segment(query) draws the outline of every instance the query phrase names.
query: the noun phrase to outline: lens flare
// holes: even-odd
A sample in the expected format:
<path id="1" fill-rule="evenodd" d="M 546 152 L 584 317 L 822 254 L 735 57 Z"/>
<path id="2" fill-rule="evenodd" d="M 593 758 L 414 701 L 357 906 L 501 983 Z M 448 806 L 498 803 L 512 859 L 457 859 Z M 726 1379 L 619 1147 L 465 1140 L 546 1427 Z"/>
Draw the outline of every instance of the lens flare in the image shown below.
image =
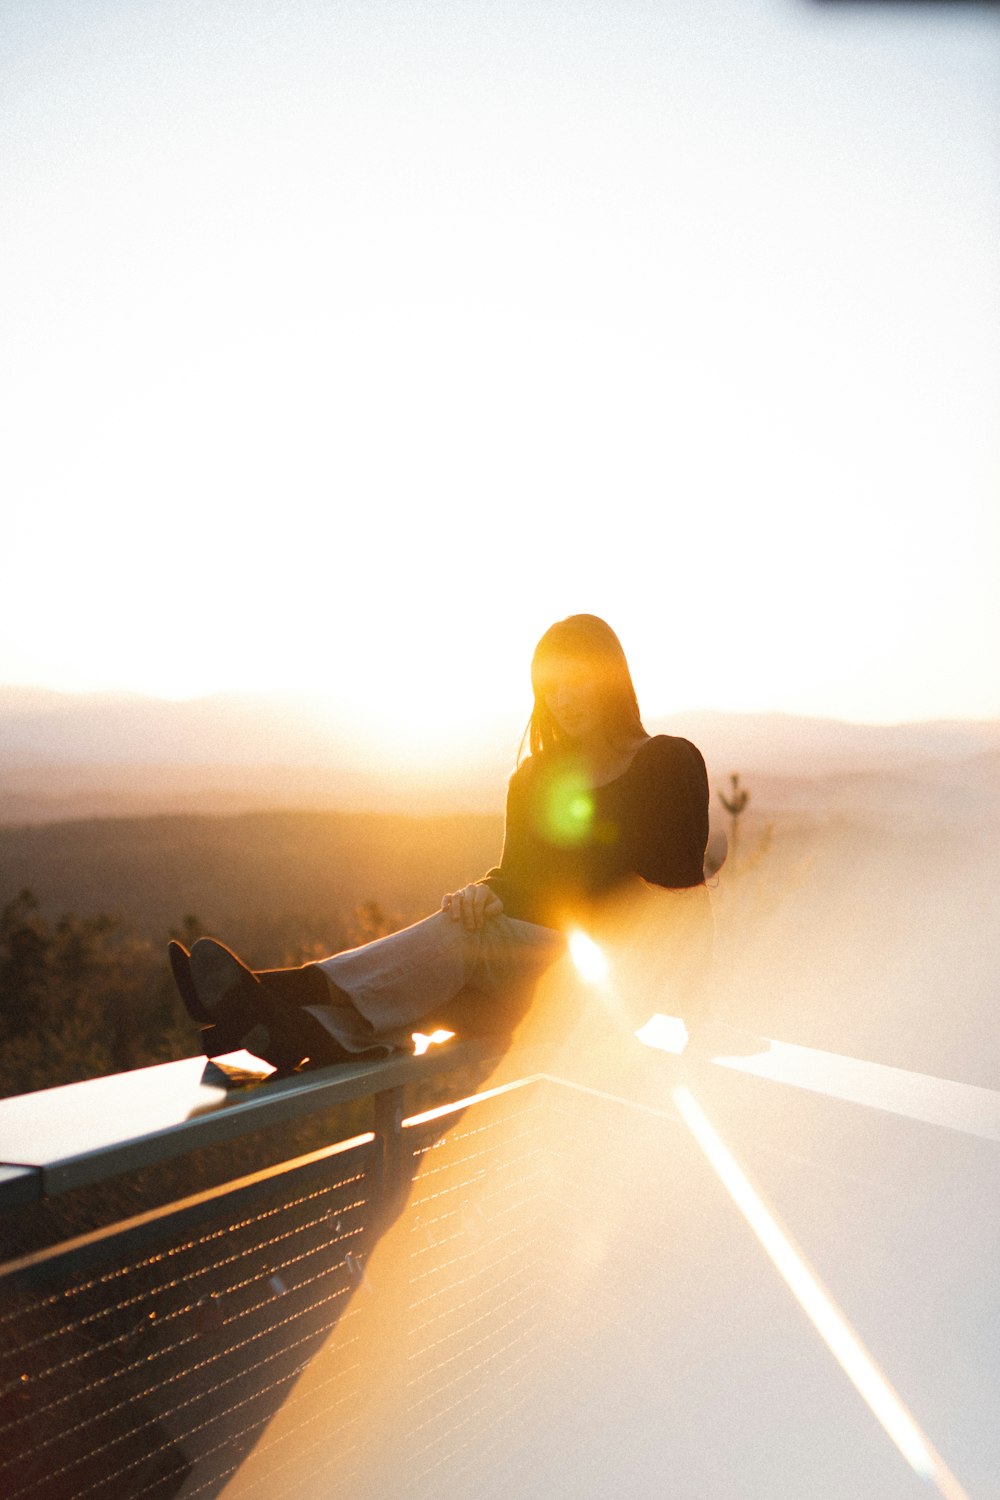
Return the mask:
<path id="1" fill-rule="evenodd" d="M 599 945 L 580 929 L 569 933 L 568 942 L 571 957 L 579 974 L 586 982 L 594 984 L 603 982 L 610 974 L 610 965 L 606 955 Z"/>
<path id="2" fill-rule="evenodd" d="M 595 809 L 594 798 L 585 776 L 577 770 L 568 770 L 552 778 L 546 789 L 543 811 L 546 832 L 551 842 L 572 847 L 586 840 L 591 833 Z"/>
<path id="3" fill-rule="evenodd" d="M 689 1035 L 685 1022 L 679 1017 L 655 1013 L 645 1024 L 634 1033 L 637 1039 L 648 1046 L 677 1055 L 681 1054 L 687 1046 Z"/>

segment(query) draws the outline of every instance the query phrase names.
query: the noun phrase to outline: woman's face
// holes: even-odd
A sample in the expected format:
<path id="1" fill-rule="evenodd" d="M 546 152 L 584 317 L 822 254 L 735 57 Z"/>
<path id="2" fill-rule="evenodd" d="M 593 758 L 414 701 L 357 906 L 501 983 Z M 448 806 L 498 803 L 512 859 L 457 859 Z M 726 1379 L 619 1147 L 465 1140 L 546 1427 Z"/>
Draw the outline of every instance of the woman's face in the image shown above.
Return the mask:
<path id="1" fill-rule="evenodd" d="M 566 656 L 554 656 L 547 662 L 543 676 L 542 691 L 543 702 L 562 735 L 573 741 L 586 741 L 601 733 L 603 725 L 602 695 L 599 682 L 592 668 L 577 658 Z"/>

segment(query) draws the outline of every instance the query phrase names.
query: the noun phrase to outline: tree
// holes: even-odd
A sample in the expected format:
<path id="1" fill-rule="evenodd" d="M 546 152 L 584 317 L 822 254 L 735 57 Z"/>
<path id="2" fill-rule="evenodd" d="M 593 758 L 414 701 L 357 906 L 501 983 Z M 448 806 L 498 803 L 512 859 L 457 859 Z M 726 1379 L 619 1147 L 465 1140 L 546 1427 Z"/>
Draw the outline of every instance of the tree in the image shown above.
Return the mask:
<path id="1" fill-rule="evenodd" d="M 738 773 L 734 773 L 730 776 L 731 790 L 729 798 L 720 790 L 718 796 L 730 819 L 730 839 L 729 858 L 732 868 L 735 868 L 739 831 L 739 820 L 750 800 L 750 793 L 746 788 L 740 786 Z"/>
<path id="2" fill-rule="evenodd" d="M 7 904 L 0 913 L 0 991 L 3 1029 L 19 1034 L 33 1026 L 40 1005 L 44 1000 L 51 942 L 46 924 L 40 915 L 38 900 L 30 889 L 22 889 L 16 898 Z"/>
<path id="3" fill-rule="evenodd" d="M 16 1094 L 125 1070 L 189 1053 L 191 1032 L 170 979 L 165 960 L 147 939 L 137 936 L 122 918 L 103 913 L 88 917 L 66 912 L 53 924 L 46 920 L 32 891 L 25 889 L 0 912 L 0 1094 Z"/>

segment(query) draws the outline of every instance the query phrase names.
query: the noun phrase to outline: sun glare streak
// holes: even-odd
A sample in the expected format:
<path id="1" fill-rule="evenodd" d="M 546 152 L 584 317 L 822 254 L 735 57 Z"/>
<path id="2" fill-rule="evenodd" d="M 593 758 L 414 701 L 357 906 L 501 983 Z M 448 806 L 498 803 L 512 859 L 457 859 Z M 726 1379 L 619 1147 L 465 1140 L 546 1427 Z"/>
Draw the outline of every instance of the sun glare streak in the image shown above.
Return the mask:
<path id="1" fill-rule="evenodd" d="M 671 1091 L 674 1103 L 708 1161 L 738 1207 L 792 1293 L 844 1371 L 908 1463 L 919 1476 L 934 1484 L 946 1500 L 969 1500 L 968 1495 L 942 1461 L 807 1264 L 776 1221 L 689 1090 L 681 1084 Z"/>
<path id="2" fill-rule="evenodd" d="M 414 1056 L 423 1056 L 431 1046 L 439 1045 L 451 1039 L 456 1034 L 451 1031 L 439 1028 L 429 1035 L 419 1032 L 412 1033 L 414 1048 Z"/>
<path id="3" fill-rule="evenodd" d="M 408 1128 L 426 1123 L 464 1110 L 472 1105 L 528 1086 L 544 1075 L 531 1074 L 510 1082 L 445 1104 L 403 1119 L 401 1123 L 403 1128 Z"/>
<path id="4" fill-rule="evenodd" d="M 589 984 L 599 984 L 606 980 L 610 973 L 610 964 L 602 948 L 581 930 L 574 930 L 569 934 L 568 941 L 570 955 L 579 974 Z"/>

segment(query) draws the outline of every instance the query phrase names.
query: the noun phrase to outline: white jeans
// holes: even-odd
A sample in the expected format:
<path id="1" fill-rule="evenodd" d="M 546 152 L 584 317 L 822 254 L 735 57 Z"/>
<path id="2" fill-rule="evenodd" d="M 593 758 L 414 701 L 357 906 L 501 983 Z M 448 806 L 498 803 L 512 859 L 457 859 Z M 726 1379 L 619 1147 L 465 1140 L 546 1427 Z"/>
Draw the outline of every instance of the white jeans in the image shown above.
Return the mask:
<path id="1" fill-rule="evenodd" d="M 387 1050 L 408 1045 L 409 1034 L 419 1021 L 440 1015 L 446 1020 L 449 1004 L 460 996 L 477 1011 L 476 1031 L 507 1031 L 522 1015 L 535 981 L 565 951 L 564 935 L 552 929 L 502 915 L 487 917 L 482 930 L 469 932 L 448 913 L 440 912 L 398 932 L 323 960 L 316 965 L 353 1003 L 306 1007 L 344 1047 L 354 1052 L 382 1046 Z"/>

